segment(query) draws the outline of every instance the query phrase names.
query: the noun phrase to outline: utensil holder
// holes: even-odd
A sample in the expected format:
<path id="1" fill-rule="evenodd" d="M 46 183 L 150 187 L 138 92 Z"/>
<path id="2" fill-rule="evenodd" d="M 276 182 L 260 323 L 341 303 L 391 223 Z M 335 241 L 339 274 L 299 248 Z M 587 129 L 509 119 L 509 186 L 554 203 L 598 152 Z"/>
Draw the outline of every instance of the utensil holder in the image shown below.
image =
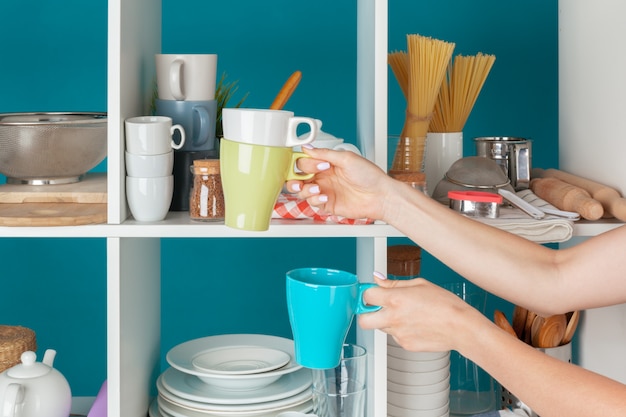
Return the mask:
<path id="1" fill-rule="evenodd" d="M 541 417 L 502 385 L 501 387 L 501 404 L 502 408 L 521 408 L 531 417 Z M 548 355 L 564 362 L 571 363 L 572 361 L 572 347 L 571 342 L 560 346 L 552 348 L 535 348 L 539 351 L 543 352 Z"/>

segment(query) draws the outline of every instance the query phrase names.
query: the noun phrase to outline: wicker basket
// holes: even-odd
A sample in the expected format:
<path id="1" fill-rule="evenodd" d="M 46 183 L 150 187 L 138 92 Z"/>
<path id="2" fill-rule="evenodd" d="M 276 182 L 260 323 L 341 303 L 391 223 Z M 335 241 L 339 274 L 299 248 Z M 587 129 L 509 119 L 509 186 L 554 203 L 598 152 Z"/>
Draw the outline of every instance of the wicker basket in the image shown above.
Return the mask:
<path id="1" fill-rule="evenodd" d="M 12 367 L 20 362 L 21 354 L 26 351 L 36 351 L 36 334 L 30 329 L 19 326 L 0 325 L 0 372 Z"/>

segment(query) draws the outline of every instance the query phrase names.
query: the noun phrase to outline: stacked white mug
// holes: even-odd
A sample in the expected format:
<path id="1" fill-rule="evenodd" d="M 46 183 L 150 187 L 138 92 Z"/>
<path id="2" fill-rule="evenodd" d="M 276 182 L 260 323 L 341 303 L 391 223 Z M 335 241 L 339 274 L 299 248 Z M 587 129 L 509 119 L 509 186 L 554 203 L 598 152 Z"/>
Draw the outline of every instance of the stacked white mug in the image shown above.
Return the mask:
<path id="1" fill-rule="evenodd" d="M 173 125 L 171 118 L 162 116 L 141 116 L 125 119 L 125 131 L 126 149 L 125 153 L 126 179 L 126 194 L 129 207 L 134 218 L 138 221 L 159 221 L 165 219 L 171 204 L 173 192 L 173 177 L 174 149 L 179 149 L 185 144 L 185 132 L 183 127 L 179 125 Z M 181 135 L 178 143 L 174 141 L 173 136 L 176 131 Z"/>
<path id="2" fill-rule="evenodd" d="M 448 417 L 450 413 L 449 408 L 450 378 L 450 352 L 412 352 L 404 349 L 388 335 L 387 354 L 387 414 L 391 417 Z"/>
<path id="3" fill-rule="evenodd" d="M 189 195 L 193 179 L 189 169 L 195 159 L 218 158 L 218 147 L 216 143 L 216 123 L 217 113 L 216 86 L 217 54 L 155 54 L 158 97 L 155 101 L 156 115 L 170 117 L 174 124 L 180 124 L 186 132 L 186 140 L 183 146 L 174 152 L 174 190 L 171 211 L 187 211 L 189 207 Z"/>

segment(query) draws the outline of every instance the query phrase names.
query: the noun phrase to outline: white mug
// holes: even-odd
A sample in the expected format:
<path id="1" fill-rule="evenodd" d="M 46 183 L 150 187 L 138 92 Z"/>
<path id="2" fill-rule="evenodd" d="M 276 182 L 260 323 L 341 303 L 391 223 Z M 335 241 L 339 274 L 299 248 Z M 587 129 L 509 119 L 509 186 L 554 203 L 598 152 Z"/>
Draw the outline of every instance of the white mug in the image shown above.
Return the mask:
<path id="1" fill-rule="evenodd" d="M 173 193 L 173 175 L 147 178 L 141 177 L 126 177 L 126 192 L 128 204 L 132 214 L 135 220 L 143 222 L 151 222 L 164 220 L 169 210 L 171 204 Z"/>
<path id="2" fill-rule="evenodd" d="M 267 146 L 282 147 L 293 147 L 313 142 L 319 132 L 319 125 L 315 119 L 308 117 L 295 117 L 293 112 L 281 110 L 255 109 L 229 108 L 223 108 L 222 113 L 223 138 L 236 142 Z M 311 131 L 298 137 L 297 129 L 302 124 L 308 125 Z"/>
<path id="3" fill-rule="evenodd" d="M 173 149 L 179 149 L 185 144 L 185 132 L 183 127 L 179 124 L 173 125 L 171 117 L 159 116 L 141 116 L 125 119 L 126 143 L 126 150 L 131 153 L 142 155 L 152 155 L 163 154 L 169 152 Z M 179 131 L 180 135 L 180 143 L 174 142 L 173 137 L 175 131 Z"/>
<path id="4" fill-rule="evenodd" d="M 174 162 L 174 150 L 169 150 L 171 151 L 162 154 L 150 155 L 142 155 L 131 153 L 127 151 L 125 153 L 125 165 L 127 175 L 133 177 L 159 177 L 172 175 Z"/>
<path id="5" fill-rule="evenodd" d="M 163 100 L 194 101 L 206 101 L 215 99 L 216 80 L 217 54 L 155 54 L 157 80 L 158 98 Z"/>

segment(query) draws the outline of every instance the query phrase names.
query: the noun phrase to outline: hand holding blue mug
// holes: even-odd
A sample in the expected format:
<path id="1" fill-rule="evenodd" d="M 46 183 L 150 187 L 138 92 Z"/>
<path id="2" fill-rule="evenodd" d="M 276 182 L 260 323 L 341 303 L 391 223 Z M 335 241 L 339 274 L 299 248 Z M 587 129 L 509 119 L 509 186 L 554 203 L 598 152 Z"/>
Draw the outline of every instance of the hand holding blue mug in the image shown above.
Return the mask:
<path id="1" fill-rule="evenodd" d="M 360 283 L 355 275 L 345 271 L 323 268 L 299 268 L 286 273 L 286 286 L 289 317 L 295 344 L 296 362 L 305 367 L 313 369 L 327 369 L 336 367 L 340 363 L 341 351 L 349 329 L 355 315 L 380 310 L 379 306 L 366 305 L 363 301 L 363 291 L 377 285 L 373 283 Z"/>

